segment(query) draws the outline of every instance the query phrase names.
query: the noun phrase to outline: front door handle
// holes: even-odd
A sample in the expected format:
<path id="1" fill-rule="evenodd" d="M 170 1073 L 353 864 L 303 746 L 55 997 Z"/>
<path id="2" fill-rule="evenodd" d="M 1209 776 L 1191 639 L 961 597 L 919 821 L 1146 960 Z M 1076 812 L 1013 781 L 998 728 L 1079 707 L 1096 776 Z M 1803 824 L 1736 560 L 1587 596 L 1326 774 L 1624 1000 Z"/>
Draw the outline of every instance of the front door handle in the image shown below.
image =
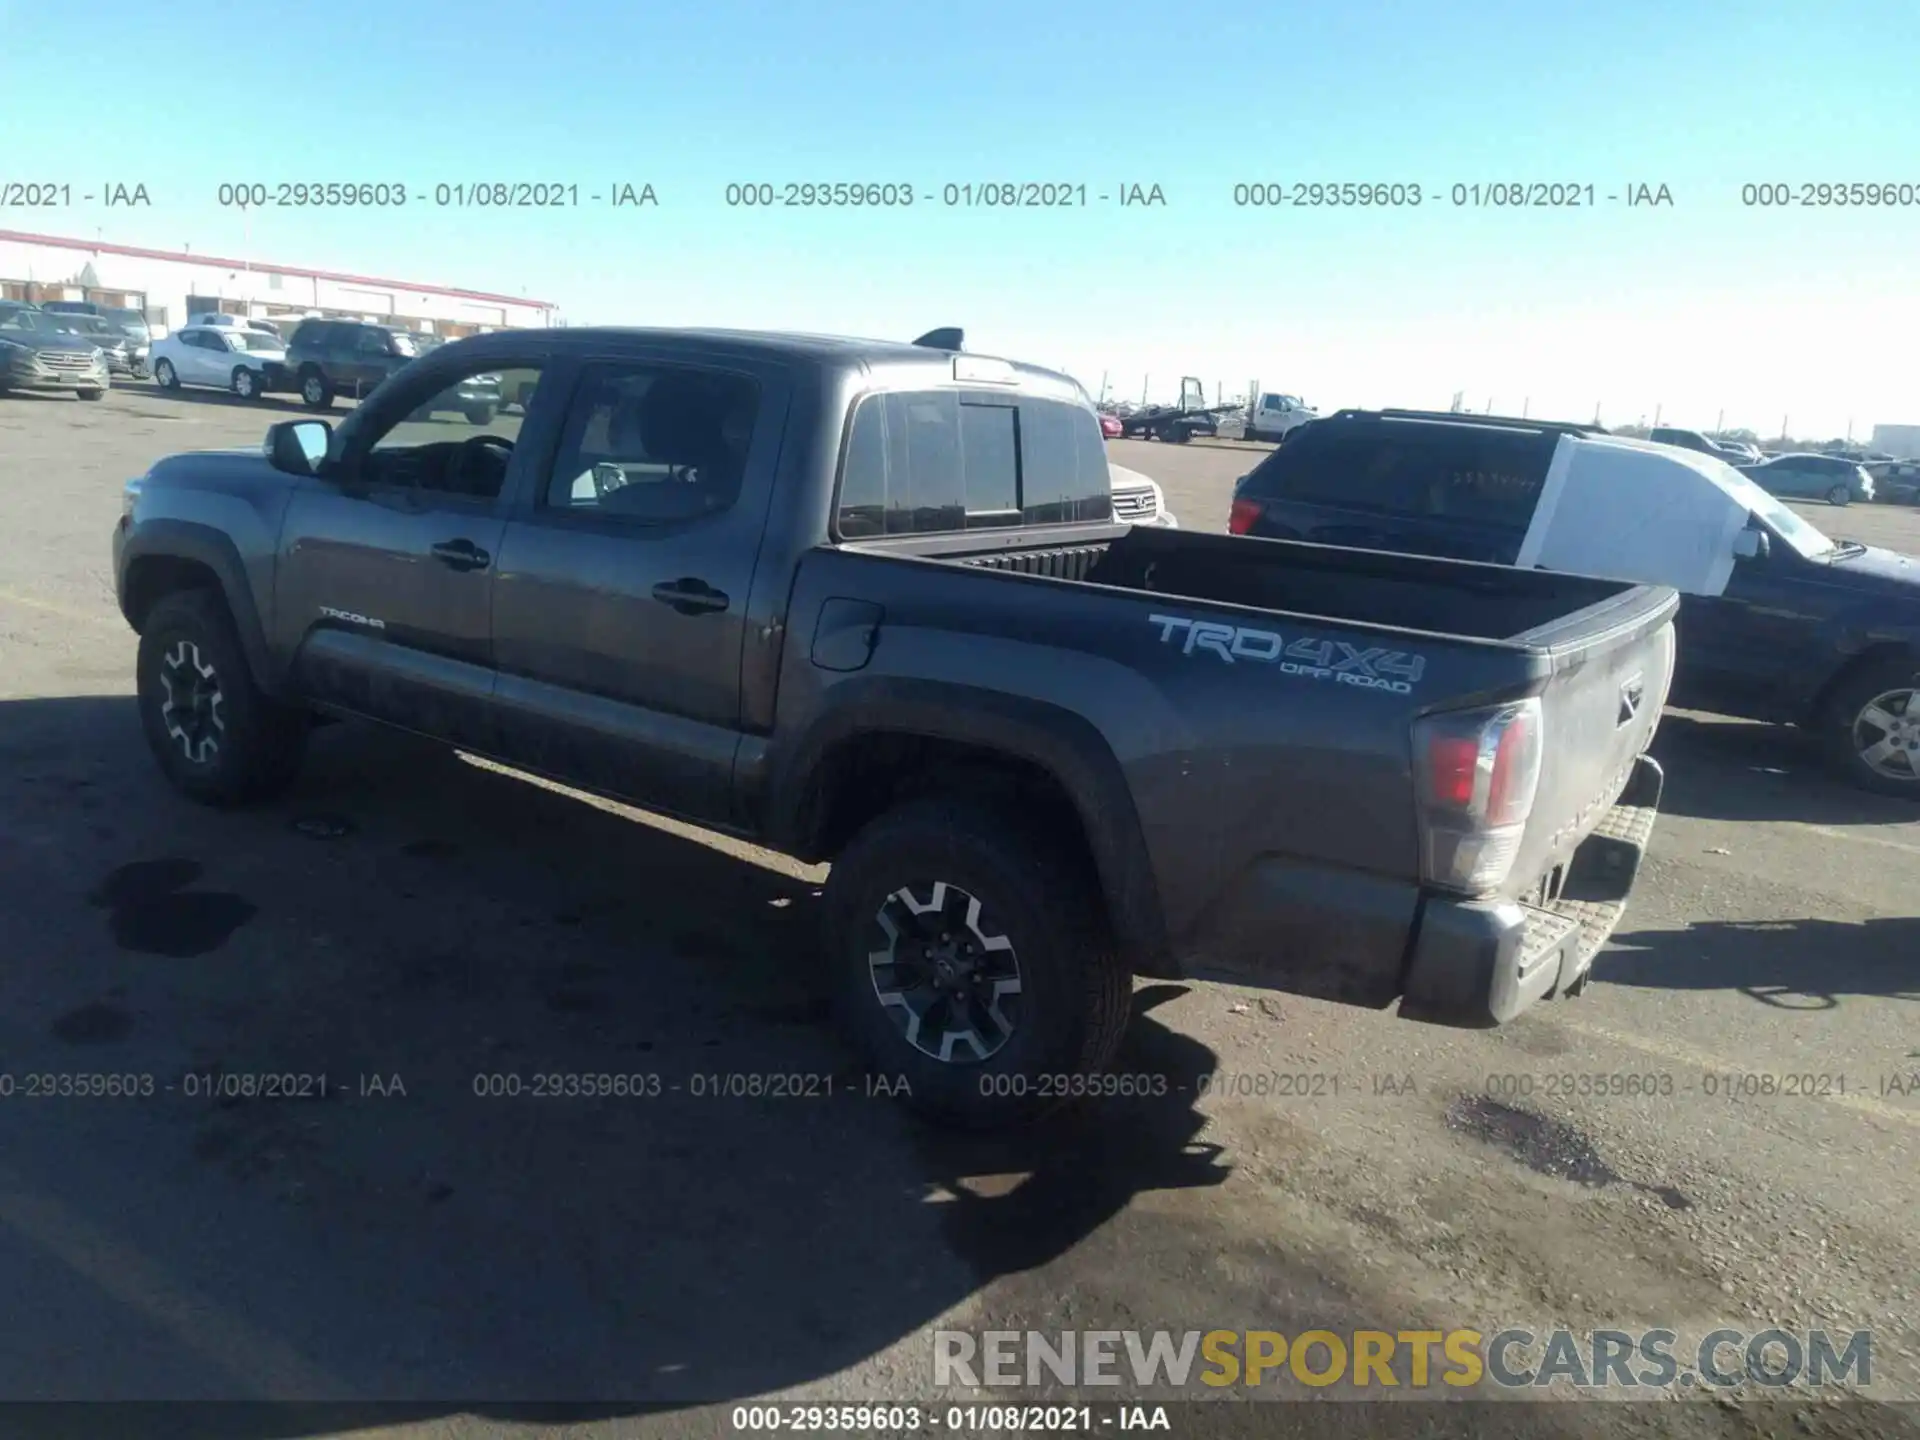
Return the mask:
<path id="1" fill-rule="evenodd" d="M 684 577 L 673 581 L 657 584 L 652 589 L 653 598 L 671 607 L 679 613 L 689 615 L 722 611 L 728 608 L 730 601 L 727 595 L 695 577 Z"/>
<path id="2" fill-rule="evenodd" d="M 490 554 L 477 546 L 470 540 L 462 538 L 438 543 L 431 547 L 431 553 L 438 561 L 457 571 L 472 571 L 486 568 L 491 562 Z"/>

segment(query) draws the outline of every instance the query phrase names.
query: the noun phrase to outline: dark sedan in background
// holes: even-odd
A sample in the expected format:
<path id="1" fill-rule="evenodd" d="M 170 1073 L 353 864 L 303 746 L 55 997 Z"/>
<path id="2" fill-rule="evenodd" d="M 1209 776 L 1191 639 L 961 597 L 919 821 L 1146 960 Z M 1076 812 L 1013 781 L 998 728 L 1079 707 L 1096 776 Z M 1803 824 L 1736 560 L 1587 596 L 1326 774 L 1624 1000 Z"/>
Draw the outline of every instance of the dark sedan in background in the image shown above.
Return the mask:
<path id="1" fill-rule="evenodd" d="M 41 311 L 22 310 L 0 318 L 0 395 L 10 391 L 46 391 L 71 390 L 84 400 L 102 400 L 111 384 L 106 352 L 88 338 L 50 323 Z"/>
<path id="2" fill-rule="evenodd" d="M 1738 467 L 1765 491 L 1782 498 L 1817 498 L 1839 506 L 1875 499 L 1874 480 L 1859 463 L 1838 457 L 1808 453 L 1789 453 L 1755 464 Z"/>

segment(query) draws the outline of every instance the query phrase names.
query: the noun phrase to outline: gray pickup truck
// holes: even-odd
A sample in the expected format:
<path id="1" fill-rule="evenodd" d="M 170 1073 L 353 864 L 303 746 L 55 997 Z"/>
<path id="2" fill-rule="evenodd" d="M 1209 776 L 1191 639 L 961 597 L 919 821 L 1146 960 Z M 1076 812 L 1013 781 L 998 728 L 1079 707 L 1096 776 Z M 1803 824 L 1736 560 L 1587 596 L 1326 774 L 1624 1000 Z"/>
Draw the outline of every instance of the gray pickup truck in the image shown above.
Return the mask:
<path id="1" fill-rule="evenodd" d="M 822 905 L 824 962 L 850 1036 L 877 1072 L 907 1079 L 916 1105 L 960 1124 L 997 1124 L 1100 1087 L 1129 1015 L 1130 977 L 1221 978 L 1463 1027 L 1503 1024 L 1545 996 L 1575 993 L 1626 902 L 1657 808 L 1662 774 L 1646 753 L 1674 665 L 1673 591 L 1487 565 L 1114 523 L 1101 429 L 1084 390 L 1063 375 L 962 352 L 952 331 L 909 344 L 745 332 L 572 329 L 497 333 L 445 345 L 390 378 L 337 427 L 306 419 L 272 426 L 261 452 L 179 454 L 130 484 L 112 546 L 120 609 L 140 636 L 137 703 L 154 757 L 176 788 L 208 804 L 262 799 L 290 782 L 314 716 L 371 717 L 554 779 L 832 866 Z M 415 416 L 423 400 L 483 372 L 528 390 L 524 410 L 480 431 Z"/>

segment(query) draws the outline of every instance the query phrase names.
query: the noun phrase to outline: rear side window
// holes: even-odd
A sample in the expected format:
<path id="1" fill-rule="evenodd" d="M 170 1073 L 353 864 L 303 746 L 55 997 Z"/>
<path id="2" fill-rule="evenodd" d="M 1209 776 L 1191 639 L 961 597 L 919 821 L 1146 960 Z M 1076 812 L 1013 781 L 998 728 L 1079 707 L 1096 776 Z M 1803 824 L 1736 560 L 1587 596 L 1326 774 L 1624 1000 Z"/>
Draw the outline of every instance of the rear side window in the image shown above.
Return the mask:
<path id="1" fill-rule="evenodd" d="M 1528 526 L 1553 451 L 1553 436 L 1529 432 L 1444 426 L 1405 427 L 1386 423 L 1337 428 L 1319 424 L 1306 427 L 1298 441 L 1273 452 L 1247 479 L 1241 493 L 1250 498 L 1342 510 L 1444 519 L 1522 531 Z"/>
<path id="2" fill-rule="evenodd" d="M 1078 407 L 1058 402 L 940 391 L 869 395 L 856 408 L 843 469 L 837 513 L 838 534 L 847 539 L 1107 519 L 1111 506 L 1105 447 L 1096 417 Z"/>

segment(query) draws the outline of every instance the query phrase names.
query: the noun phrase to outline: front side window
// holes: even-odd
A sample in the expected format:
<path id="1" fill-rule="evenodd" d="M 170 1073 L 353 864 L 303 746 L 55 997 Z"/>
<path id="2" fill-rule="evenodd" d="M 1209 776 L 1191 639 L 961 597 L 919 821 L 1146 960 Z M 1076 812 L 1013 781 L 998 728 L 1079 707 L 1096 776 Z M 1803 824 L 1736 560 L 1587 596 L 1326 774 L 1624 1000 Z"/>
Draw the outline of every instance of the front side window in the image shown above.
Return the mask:
<path id="1" fill-rule="evenodd" d="M 541 499 L 545 509 L 575 514 L 603 516 L 647 524 L 667 524 L 695 520 L 727 511 L 738 499 L 760 407 L 759 386 L 745 375 L 670 366 L 605 364 L 587 367 L 567 418 L 555 464 Z M 512 393 L 520 378 L 512 373 L 501 377 L 502 393 Z"/>
<path id="2" fill-rule="evenodd" d="M 501 415 L 494 406 L 475 407 L 472 396 L 487 393 L 502 369 L 497 363 L 474 364 L 470 373 L 459 373 L 441 390 L 420 399 L 413 409 L 387 424 L 371 442 L 361 463 L 363 481 L 378 486 L 489 500 L 501 494 L 525 415 Z M 528 366 L 507 371 L 522 378 L 531 392 L 538 380 L 538 367 Z"/>

